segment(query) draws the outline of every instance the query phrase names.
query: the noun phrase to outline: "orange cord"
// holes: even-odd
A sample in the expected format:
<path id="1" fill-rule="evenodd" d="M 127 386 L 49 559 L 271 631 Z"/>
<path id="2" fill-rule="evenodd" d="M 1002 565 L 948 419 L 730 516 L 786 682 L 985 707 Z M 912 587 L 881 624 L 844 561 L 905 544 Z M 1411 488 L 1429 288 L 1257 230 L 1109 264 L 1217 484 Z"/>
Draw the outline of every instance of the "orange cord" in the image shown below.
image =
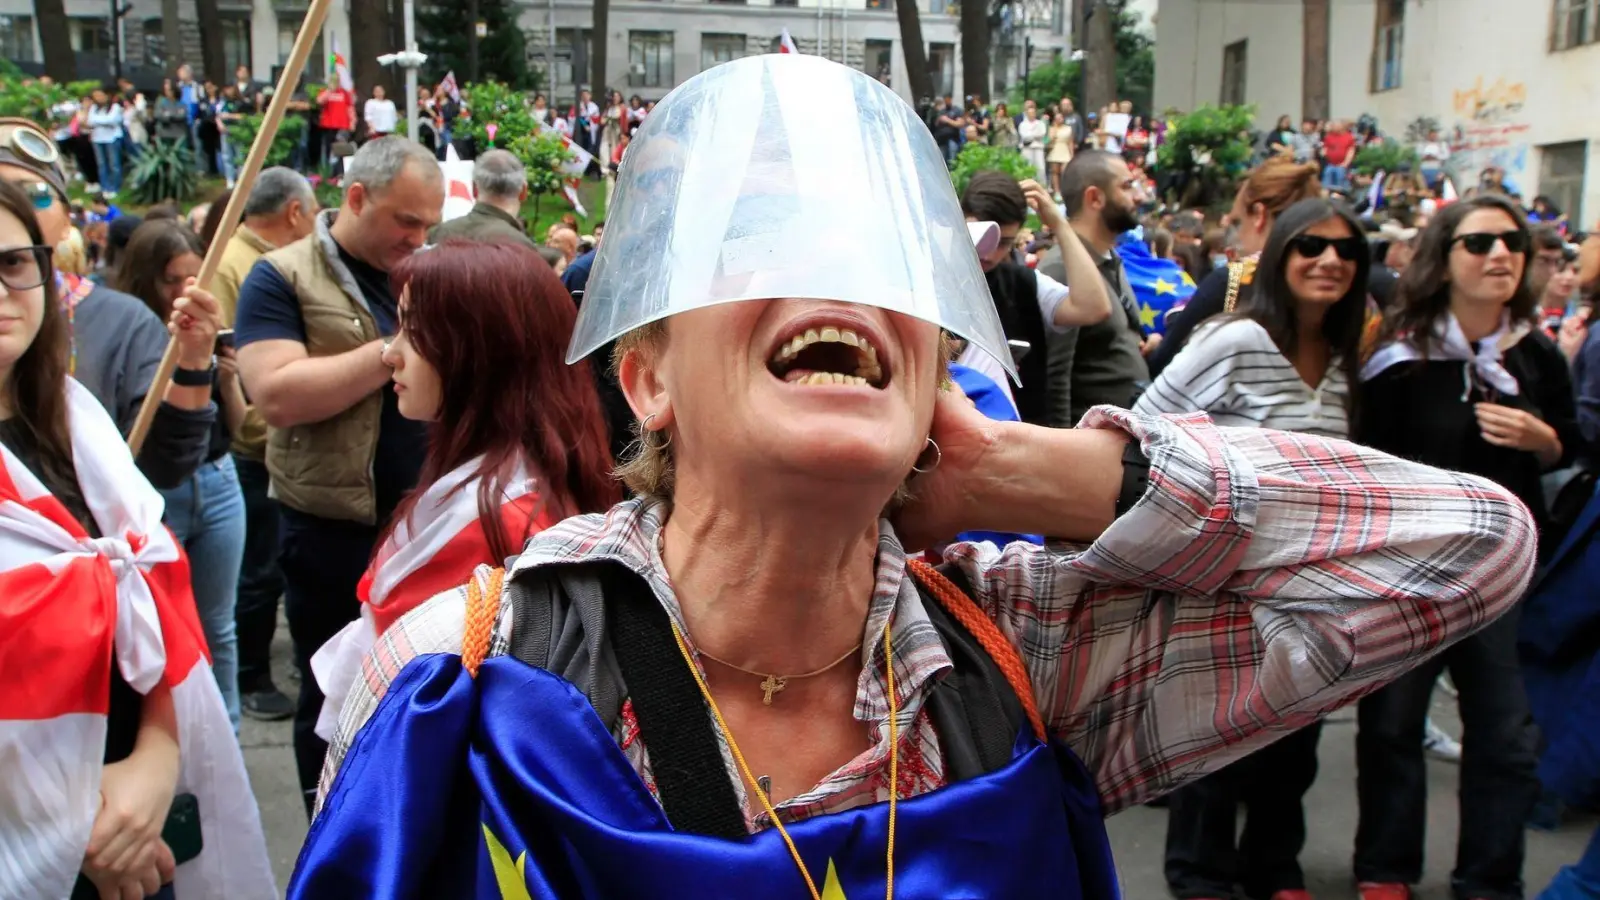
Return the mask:
<path id="1" fill-rule="evenodd" d="M 1018 698 L 1037 737 L 1042 741 L 1048 740 L 1044 724 L 1037 708 L 1029 677 L 1016 649 L 1001 633 L 993 621 L 979 609 L 970 597 L 935 568 L 920 560 L 907 559 L 908 569 L 934 596 L 947 611 L 975 637 L 999 667 Z"/>
<path id="2" fill-rule="evenodd" d="M 483 586 L 476 572 L 471 576 L 467 585 L 467 598 L 461 657 L 463 665 L 472 677 L 476 677 L 480 666 L 487 656 L 502 594 L 505 570 L 497 567 L 489 572 L 487 591 Z"/>

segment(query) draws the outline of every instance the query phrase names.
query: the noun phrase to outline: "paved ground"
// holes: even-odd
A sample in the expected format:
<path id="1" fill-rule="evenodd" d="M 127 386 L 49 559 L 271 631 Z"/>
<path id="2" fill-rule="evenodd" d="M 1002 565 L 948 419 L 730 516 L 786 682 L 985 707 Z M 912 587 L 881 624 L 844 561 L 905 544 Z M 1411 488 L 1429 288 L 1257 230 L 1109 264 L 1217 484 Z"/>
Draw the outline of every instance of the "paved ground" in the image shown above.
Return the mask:
<path id="1" fill-rule="evenodd" d="M 1329 720 L 1321 742 L 1321 775 L 1308 798 L 1309 842 L 1301 860 L 1318 900 L 1353 900 L 1355 892 L 1349 881 L 1349 856 L 1355 824 L 1354 775 L 1354 720 L 1346 713 Z M 306 828 L 294 770 L 289 723 L 257 723 L 246 719 L 240 738 L 267 831 L 270 851 L 282 886 L 286 884 Z M 1141 807 L 1113 818 L 1108 824 L 1127 900 L 1159 900 L 1168 896 L 1160 870 L 1165 831 L 1165 812 Z M 1429 869 L 1418 900 L 1449 900 L 1448 877 L 1456 839 L 1455 766 L 1433 761 L 1430 765 Z M 1561 865 L 1577 860 L 1595 823 L 1589 821 L 1571 824 L 1555 834 L 1530 832 L 1525 873 L 1531 896 L 1543 888 Z M 287 632 L 281 626 L 274 654 L 280 686 L 294 691 L 283 674 L 289 670 Z M 1460 734 L 1452 705 L 1440 696 L 1435 719 L 1453 733 Z"/>

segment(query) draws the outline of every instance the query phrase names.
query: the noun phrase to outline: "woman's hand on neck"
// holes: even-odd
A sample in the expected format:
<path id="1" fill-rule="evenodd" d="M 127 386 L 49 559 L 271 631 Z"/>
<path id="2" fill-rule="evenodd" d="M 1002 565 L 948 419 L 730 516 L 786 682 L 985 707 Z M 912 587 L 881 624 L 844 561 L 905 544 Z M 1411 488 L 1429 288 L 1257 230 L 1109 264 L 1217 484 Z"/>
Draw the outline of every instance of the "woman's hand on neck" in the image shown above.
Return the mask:
<path id="1" fill-rule="evenodd" d="M 859 498 L 870 492 L 851 486 L 822 487 L 810 496 L 774 501 L 772 492 L 746 490 L 731 479 L 703 480 L 680 470 L 670 514 L 662 532 L 662 557 L 695 645 L 706 653 L 743 668 L 786 675 L 811 671 L 830 663 L 862 639 L 875 582 L 879 508 Z"/>

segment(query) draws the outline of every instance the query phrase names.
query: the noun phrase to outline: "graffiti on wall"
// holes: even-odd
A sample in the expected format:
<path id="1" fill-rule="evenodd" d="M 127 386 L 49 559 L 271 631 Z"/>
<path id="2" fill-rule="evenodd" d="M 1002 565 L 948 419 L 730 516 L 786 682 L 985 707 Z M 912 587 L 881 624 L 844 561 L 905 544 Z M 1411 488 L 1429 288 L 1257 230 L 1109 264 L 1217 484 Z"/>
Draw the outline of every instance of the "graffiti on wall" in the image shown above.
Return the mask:
<path id="1" fill-rule="evenodd" d="M 1453 92 L 1453 111 L 1455 122 L 1449 138 L 1452 149 L 1450 166 L 1459 190 L 1478 184 L 1484 170 L 1493 167 L 1502 169 L 1507 189 L 1525 193 L 1532 183 L 1530 136 L 1531 126 L 1523 114 L 1528 98 L 1528 88 L 1523 82 L 1510 82 L 1502 77 L 1489 82 L 1480 74 L 1471 85 Z"/>

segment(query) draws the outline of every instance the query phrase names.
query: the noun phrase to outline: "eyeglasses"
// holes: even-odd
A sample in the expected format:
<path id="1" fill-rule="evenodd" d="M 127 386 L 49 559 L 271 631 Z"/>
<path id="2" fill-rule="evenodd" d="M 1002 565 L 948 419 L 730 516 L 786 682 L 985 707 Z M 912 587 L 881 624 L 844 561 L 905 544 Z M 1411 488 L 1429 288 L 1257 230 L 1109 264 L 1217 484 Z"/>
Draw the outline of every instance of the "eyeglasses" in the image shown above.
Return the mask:
<path id="1" fill-rule="evenodd" d="M 1491 252 L 1496 242 L 1502 242 L 1509 253 L 1525 253 L 1528 247 L 1528 233 L 1518 230 L 1499 233 L 1480 232 L 1457 235 L 1449 242 L 1452 247 L 1458 242 L 1472 255 L 1483 256 Z"/>
<path id="2" fill-rule="evenodd" d="M 0 284 L 10 291 L 25 291 L 40 287 L 50 275 L 53 248 L 45 246 L 26 246 L 0 249 Z"/>
<path id="3" fill-rule="evenodd" d="M 1308 259 L 1315 259 L 1321 257 L 1329 247 L 1333 248 L 1339 259 L 1349 262 L 1358 261 L 1365 249 L 1365 241 L 1357 237 L 1349 237 L 1334 239 L 1316 235 L 1304 234 L 1292 238 L 1288 243 L 1288 247 L 1297 254 Z"/>

